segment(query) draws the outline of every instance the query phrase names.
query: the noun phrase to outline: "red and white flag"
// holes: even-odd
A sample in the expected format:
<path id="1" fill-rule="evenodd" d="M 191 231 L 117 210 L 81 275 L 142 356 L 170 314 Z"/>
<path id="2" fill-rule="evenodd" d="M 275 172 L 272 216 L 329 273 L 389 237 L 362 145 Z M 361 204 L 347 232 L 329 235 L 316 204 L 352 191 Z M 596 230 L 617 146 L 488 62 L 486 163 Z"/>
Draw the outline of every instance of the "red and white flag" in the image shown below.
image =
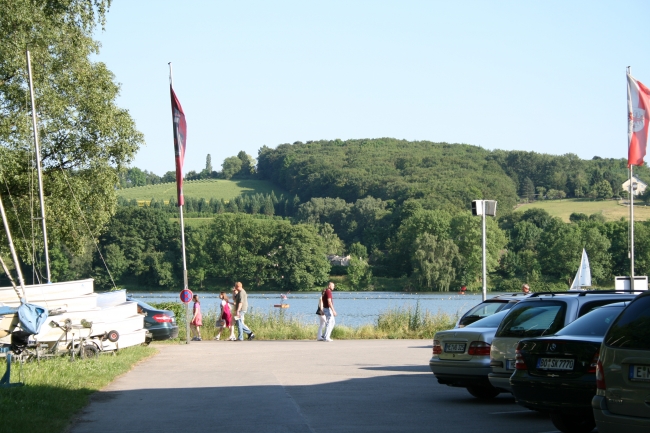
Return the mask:
<path id="1" fill-rule="evenodd" d="M 635 165 L 643 165 L 643 160 L 646 153 L 650 119 L 650 90 L 640 82 L 636 80 L 628 73 L 627 75 L 628 91 L 628 167 Z"/>
<path id="2" fill-rule="evenodd" d="M 184 113 L 180 103 L 177 98 L 170 84 L 171 103 L 173 122 L 173 127 L 176 169 L 176 177 L 178 201 L 178 206 L 184 205 L 183 186 L 183 167 L 186 145 L 186 122 Z"/>

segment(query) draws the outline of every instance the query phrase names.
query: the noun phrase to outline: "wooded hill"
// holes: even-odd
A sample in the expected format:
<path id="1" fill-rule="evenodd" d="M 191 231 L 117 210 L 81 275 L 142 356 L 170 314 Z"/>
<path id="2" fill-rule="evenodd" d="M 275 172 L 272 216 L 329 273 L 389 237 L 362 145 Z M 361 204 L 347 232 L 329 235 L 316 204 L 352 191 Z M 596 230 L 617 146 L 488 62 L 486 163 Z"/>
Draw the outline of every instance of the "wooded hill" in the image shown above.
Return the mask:
<path id="1" fill-rule="evenodd" d="M 582 160 L 573 154 L 558 156 L 516 151 L 490 151 L 471 145 L 379 139 L 284 144 L 275 149 L 264 147 L 259 151 L 257 173 L 248 169 L 228 172 L 232 179 L 263 178 L 289 192 L 285 195 L 243 194 L 233 199 L 187 199 L 187 216 L 210 218 L 210 223 L 187 227 L 186 234 L 189 279 L 194 287 L 219 287 L 240 280 L 253 289 L 310 290 L 325 284 L 330 274 L 338 272 L 347 276 L 345 289 L 372 290 L 379 279 L 398 281 L 400 289 L 446 291 L 465 285 L 471 290 L 481 289 L 481 220 L 468 212 L 472 199 L 498 199 L 498 217 L 487 219 L 487 265 L 489 289 L 518 290 L 525 281 L 538 290 L 566 290 L 579 265 L 582 249 L 587 248 L 595 286 L 612 287 L 614 276 L 629 273 L 627 222 L 621 220 L 607 221 L 600 212 L 588 215 L 573 210 L 567 223 L 541 209 L 512 212 L 517 201 L 561 197 L 588 197 L 597 201 L 621 194 L 620 188 L 627 175 L 625 159 Z M 112 287 L 103 264 L 105 258 L 116 283 L 151 289 L 177 287 L 182 277 L 179 229 L 169 220 L 179 212 L 172 197 L 168 204 L 154 199 L 144 208 L 135 200 L 122 199 L 117 212 L 98 241 L 104 258 L 94 253 L 75 261 L 63 247 L 52 247 L 54 279 L 60 280 L 93 275 L 99 288 Z M 637 274 L 650 274 L 650 221 L 636 223 L 635 233 Z M 352 263 L 344 269 L 331 268 L 325 254 L 350 254 Z M 650 179 L 646 166 L 636 170 L 642 179 Z"/>
<path id="2" fill-rule="evenodd" d="M 546 196 L 550 198 L 585 197 L 605 199 L 621 194 L 621 185 L 628 177 L 625 159 L 606 159 L 595 157 L 591 160 L 583 160 L 571 153 L 561 156 L 519 151 L 486 150 L 477 146 L 419 141 L 412 142 L 388 138 L 377 139 L 318 141 L 279 145 L 275 150 L 265 146 L 259 150 L 257 173 L 259 177 L 270 180 L 293 194 L 297 194 L 303 203 L 314 197 L 338 197 L 350 202 L 369 196 L 399 203 L 414 197 L 427 209 L 459 208 L 468 210 L 472 200 L 484 198 L 498 200 L 500 210 L 508 212 L 521 197 L 529 199 Z M 641 179 L 650 179 L 650 172 L 647 167 L 638 167 L 637 173 Z"/>

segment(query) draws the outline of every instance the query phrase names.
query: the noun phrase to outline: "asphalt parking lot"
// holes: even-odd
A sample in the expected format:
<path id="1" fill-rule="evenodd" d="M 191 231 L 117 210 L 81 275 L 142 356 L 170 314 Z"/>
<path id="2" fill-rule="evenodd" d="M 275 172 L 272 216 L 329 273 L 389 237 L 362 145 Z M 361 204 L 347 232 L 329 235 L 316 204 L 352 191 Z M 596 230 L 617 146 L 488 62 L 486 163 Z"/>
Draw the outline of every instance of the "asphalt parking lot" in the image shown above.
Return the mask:
<path id="1" fill-rule="evenodd" d="M 428 367 L 432 343 L 427 340 L 346 340 L 329 343 L 312 341 L 206 341 L 183 345 L 160 345 L 158 355 L 142 363 L 95 395 L 70 428 L 73 433 L 135 432 L 150 431 L 158 433 L 187 431 L 198 432 L 230 431 L 235 432 L 462 432 L 479 431 L 489 433 L 552 432 L 556 430 L 547 417 L 518 406 L 510 395 L 502 395 L 492 401 L 482 402 L 470 396 L 465 390 L 439 385 Z"/>

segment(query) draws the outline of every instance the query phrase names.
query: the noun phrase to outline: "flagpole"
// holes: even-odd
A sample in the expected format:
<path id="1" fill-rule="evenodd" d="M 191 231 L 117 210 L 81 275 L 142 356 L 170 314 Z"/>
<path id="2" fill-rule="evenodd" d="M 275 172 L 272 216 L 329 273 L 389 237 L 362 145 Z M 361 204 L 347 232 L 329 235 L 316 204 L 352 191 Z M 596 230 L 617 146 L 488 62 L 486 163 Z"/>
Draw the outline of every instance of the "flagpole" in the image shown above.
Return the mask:
<path id="1" fill-rule="evenodd" d="M 183 204 L 179 203 L 179 209 L 181 232 L 182 253 L 183 265 L 183 279 L 184 289 L 188 289 L 188 280 L 186 258 L 185 238 L 184 233 L 184 225 L 183 208 Z M 189 344 L 190 340 L 190 323 L 189 303 L 185 303 L 186 309 L 186 344 Z M 169 62 L 169 75 L 170 85 L 173 89 L 173 81 L 172 62 Z"/>
<path id="2" fill-rule="evenodd" d="M 634 292 L 634 279 L 635 275 L 634 266 L 634 216 L 633 173 L 633 165 L 629 163 L 629 173 L 630 177 L 629 182 L 629 189 L 630 211 L 630 256 L 630 290 Z M 627 74 L 631 75 L 631 66 L 627 66 Z"/>

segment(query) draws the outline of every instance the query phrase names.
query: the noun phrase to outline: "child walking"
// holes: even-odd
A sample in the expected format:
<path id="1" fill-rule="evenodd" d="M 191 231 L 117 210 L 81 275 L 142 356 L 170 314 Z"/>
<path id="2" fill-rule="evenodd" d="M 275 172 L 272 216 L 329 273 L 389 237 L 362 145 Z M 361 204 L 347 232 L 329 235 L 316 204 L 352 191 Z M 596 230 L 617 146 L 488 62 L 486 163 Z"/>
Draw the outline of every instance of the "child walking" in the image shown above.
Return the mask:
<path id="1" fill-rule="evenodd" d="M 194 294 L 193 297 L 194 304 L 193 305 L 193 316 L 191 322 L 191 335 L 193 335 L 192 341 L 202 341 L 200 330 L 200 328 L 202 325 L 202 317 L 198 295 Z"/>
<path id="2" fill-rule="evenodd" d="M 219 330 L 214 340 L 220 340 L 221 334 L 223 328 L 230 328 L 230 337 L 227 339 L 230 341 L 235 341 L 236 339 L 234 332 L 234 327 L 232 321 L 232 315 L 229 304 L 228 299 L 228 295 L 222 291 L 219 296 L 221 300 L 221 311 L 220 320 L 218 320 L 216 325 Z"/>

